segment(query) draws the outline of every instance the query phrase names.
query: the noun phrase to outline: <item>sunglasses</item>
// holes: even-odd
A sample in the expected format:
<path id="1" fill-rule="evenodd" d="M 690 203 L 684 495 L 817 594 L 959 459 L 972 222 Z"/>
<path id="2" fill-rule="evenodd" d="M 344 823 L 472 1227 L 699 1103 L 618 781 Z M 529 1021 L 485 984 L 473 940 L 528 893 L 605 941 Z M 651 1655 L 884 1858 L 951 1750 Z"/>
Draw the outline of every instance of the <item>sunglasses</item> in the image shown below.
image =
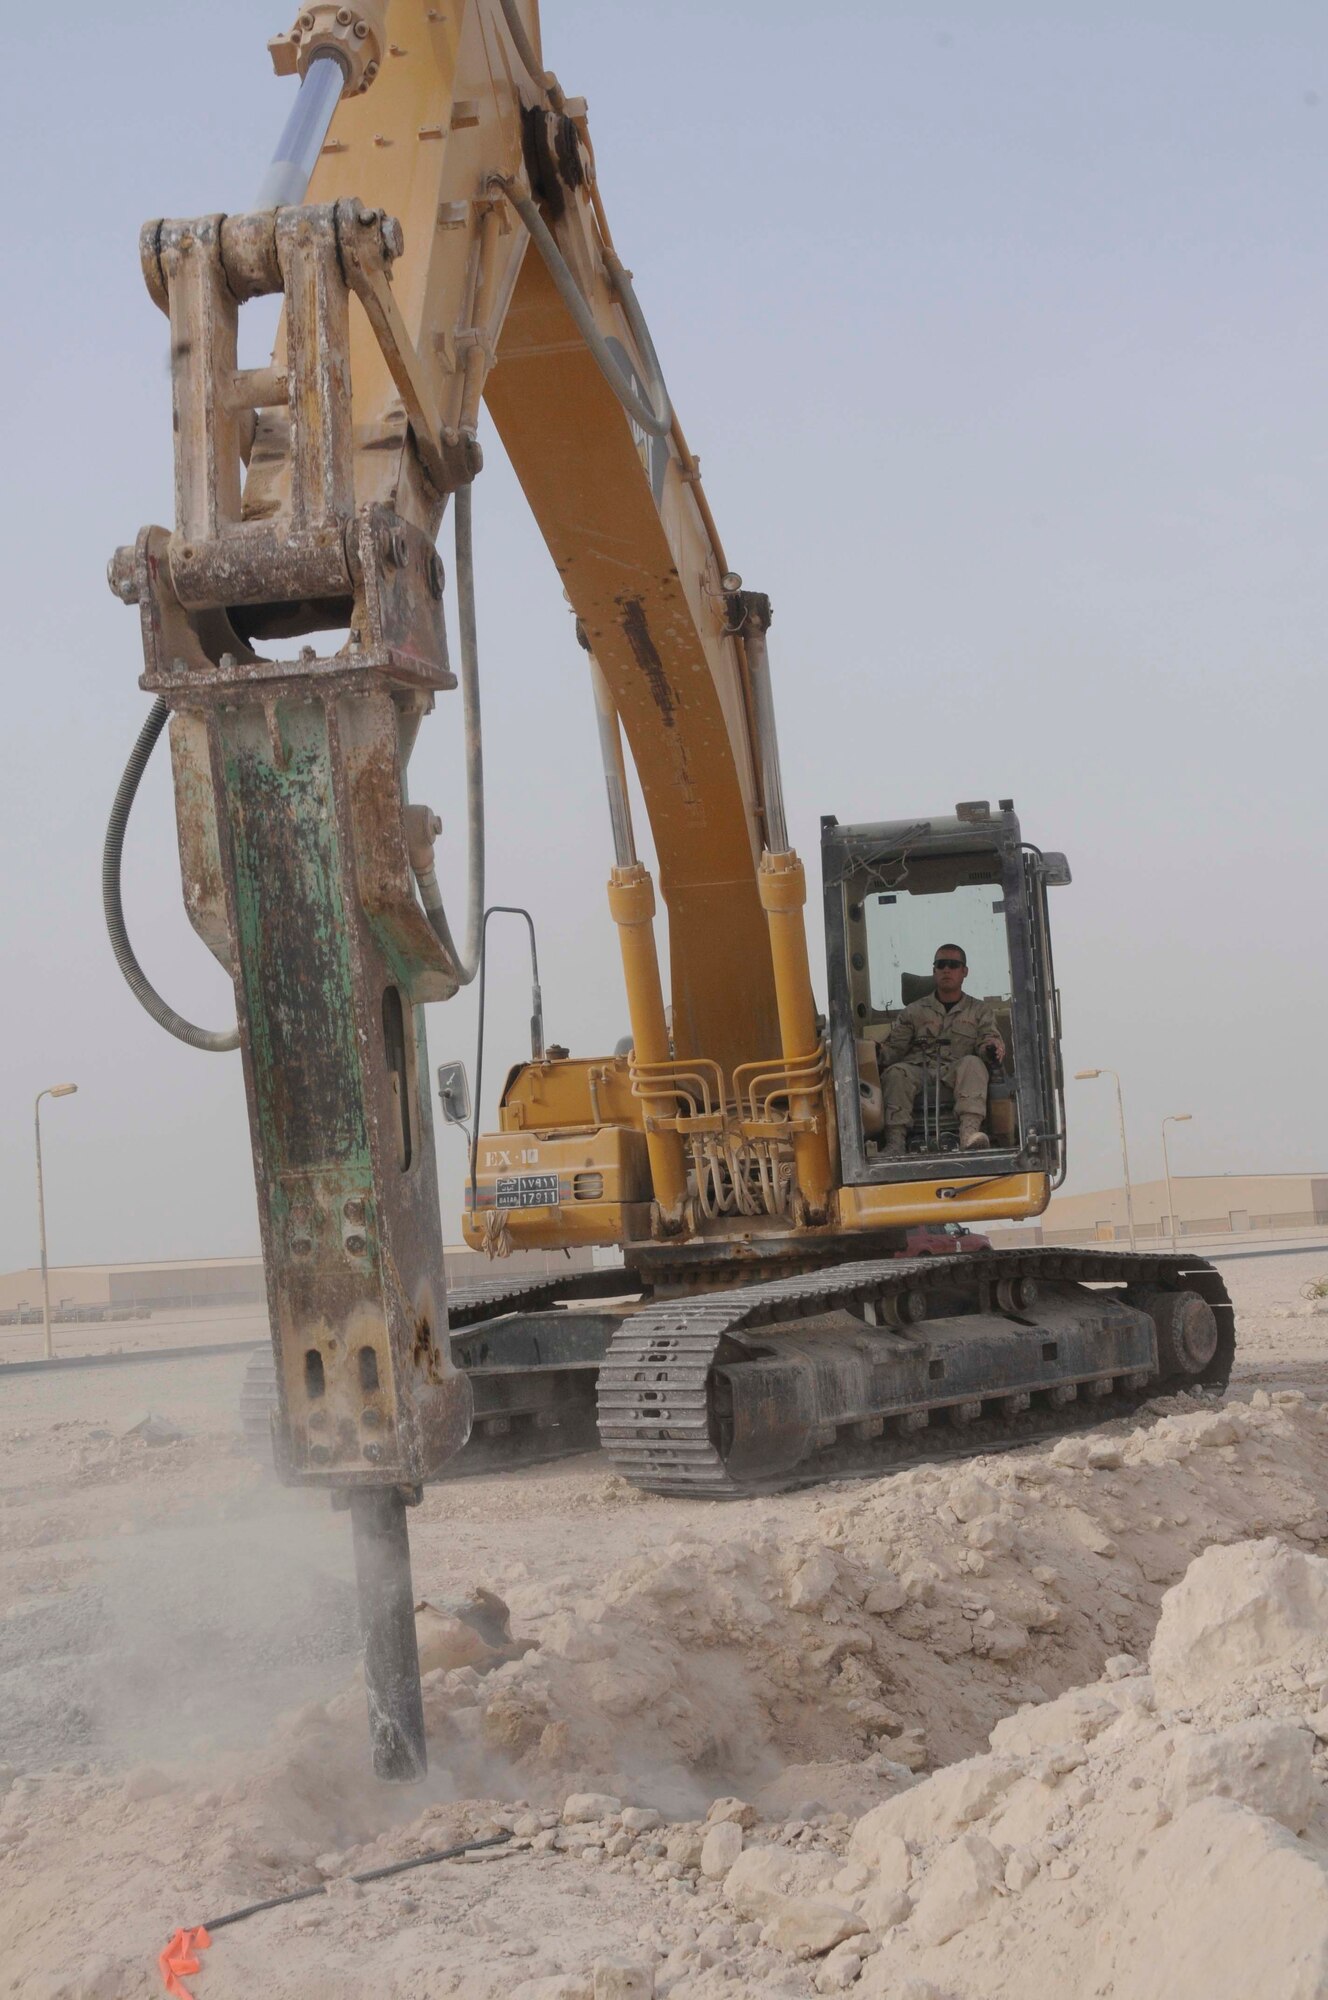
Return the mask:
<path id="1" fill-rule="evenodd" d="M 934 960 L 933 969 L 937 971 L 942 970 L 956 970 L 965 969 L 965 961 L 959 959 L 950 958 Z"/>

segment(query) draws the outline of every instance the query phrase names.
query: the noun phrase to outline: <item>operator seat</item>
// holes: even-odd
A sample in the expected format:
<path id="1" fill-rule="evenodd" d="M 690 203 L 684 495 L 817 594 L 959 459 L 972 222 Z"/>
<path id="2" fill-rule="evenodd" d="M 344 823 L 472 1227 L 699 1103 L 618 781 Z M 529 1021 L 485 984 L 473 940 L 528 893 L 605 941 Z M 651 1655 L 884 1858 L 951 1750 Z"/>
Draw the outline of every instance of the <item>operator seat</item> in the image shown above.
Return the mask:
<path id="1" fill-rule="evenodd" d="M 958 1120 L 951 1087 L 924 1072 L 924 1081 L 917 1097 L 907 1139 L 909 1153 L 950 1152 L 958 1149 Z M 982 1124 L 995 1149 L 1008 1149 L 1017 1145 L 1017 1114 L 1012 1082 L 1012 1026 L 1010 1001 L 1000 996 L 981 996 L 992 1006 L 1007 1055 L 1001 1069 L 989 1082 L 988 1113 Z M 897 1012 L 934 992 L 933 976 L 901 972 L 901 1008 Z M 867 1126 L 868 1106 L 865 1090 L 863 1094 L 864 1136 L 873 1136 Z M 883 1110 L 876 1132 L 884 1130 Z"/>

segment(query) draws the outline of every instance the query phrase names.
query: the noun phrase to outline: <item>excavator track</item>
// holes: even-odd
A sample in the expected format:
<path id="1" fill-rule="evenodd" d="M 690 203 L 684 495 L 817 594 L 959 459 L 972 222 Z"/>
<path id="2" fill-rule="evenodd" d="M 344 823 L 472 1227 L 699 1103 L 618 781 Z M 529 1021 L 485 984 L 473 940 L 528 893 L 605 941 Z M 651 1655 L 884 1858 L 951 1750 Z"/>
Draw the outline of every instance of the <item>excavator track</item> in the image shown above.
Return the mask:
<path id="1" fill-rule="evenodd" d="M 1199 1257 L 1048 1249 L 863 1260 L 675 1298 L 616 1305 L 641 1289 L 641 1278 L 620 1268 L 520 1281 L 498 1279 L 451 1291 L 448 1301 L 453 1357 L 473 1378 L 477 1416 L 471 1440 L 443 1474 L 449 1478 L 522 1468 L 593 1448 L 596 1433 L 615 1470 L 642 1490 L 701 1498 L 739 1498 L 842 1476 L 1029 1444 L 1126 1414 L 1149 1398 L 1181 1388 L 1224 1389 L 1234 1354 L 1233 1310 L 1219 1272 Z M 1217 1347 L 1200 1368 L 1171 1367 L 1153 1344 L 1146 1355 L 1087 1333 L 1077 1355 L 1045 1364 L 1037 1306 L 1019 1310 L 1020 1286 L 1046 1302 L 1067 1288 L 1105 1285 L 1144 1310 L 1178 1294 L 1204 1299 L 1217 1320 Z M 980 1355 L 965 1379 L 854 1403 L 845 1382 L 861 1364 L 853 1349 L 909 1359 L 938 1328 L 979 1328 L 991 1307 L 1017 1348 L 1020 1328 L 1040 1351 L 1032 1371 L 986 1380 Z M 252 1448 L 266 1457 L 275 1387 L 271 1354 L 254 1355 L 242 1394 L 242 1425 Z M 763 1380 L 736 1428 L 734 1391 L 781 1351 L 795 1394 L 812 1378 L 833 1407 L 817 1421 L 790 1405 L 788 1380 Z"/>
<path id="2" fill-rule="evenodd" d="M 826 1452 L 819 1476 L 833 1478 L 839 1467 L 832 1448 L 845 1443 L 874 1443 L 868 1462 L 882 1469 L 938 1453 L 985 1450 L 1083 1424 L 1082 1392 L 1092 1421 L 1134 1406 L 1141 1397 L 1188 1387 L 1225 1388 L 1234 1355 L 1233 1311 L 1221 1276 L 1198 1258 L 1039 1249 L 963 1255 L 944 1259 L 885 1259 L 823 1269 L 731 1291 L 650 1305 L 623 1321 L 598 1372 L 600 1440 L 618 1472 L 644 1491 L 698 1497 L 735 1498 L 804 1482 Z M 775 1355 L 793 1339 L 794 1358 L 814 1372 L 819 1364 L 813 1322 L 830 1314 L 864 1312 L 903 1353 L 925 1336 L 930 1307 L 1004 1299 L 999 1309 L 1036 1334 L 1037 1322 L 1019 1312 L 1017 1301 L 1033 1287 L 1072 1287 L 1117 1284 L 1136 1321 L 1167 1294 L 1198 1295 L 1216 1319 L 1217 1347 L 1194 1371 L 1176 1366 L 1176 1353 L 1154 1350 L 1151 1366 L 1141 1366 L 1142 1354 L 1117 1347 L 1079 1353 L 1077 1369 L 1047 1355 L 1057 1342 L 1039 1342 L 1045 1373 L 1016 1353 L 1024 1374 L 1006 1382 L 961 1380 L 945 1388 L 902 1385 L 897 1405 L 810 1427 L 773 1378 L 756 1400 L 757 1421 L 744 1438 L 725 1415 L 724 1396 L 767 1334 Z M 795 1341 L 800 1329 L 808 1336 L 800 1354 Z M 949 1418 L 946 1434 L 931 1427 Z"/>

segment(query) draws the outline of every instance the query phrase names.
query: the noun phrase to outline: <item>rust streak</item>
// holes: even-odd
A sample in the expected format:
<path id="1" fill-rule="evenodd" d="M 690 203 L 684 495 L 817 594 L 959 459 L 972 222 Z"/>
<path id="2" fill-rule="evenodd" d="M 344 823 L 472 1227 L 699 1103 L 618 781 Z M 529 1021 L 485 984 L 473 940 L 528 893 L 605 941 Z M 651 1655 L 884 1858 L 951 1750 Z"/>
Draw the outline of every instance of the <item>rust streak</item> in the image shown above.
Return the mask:
<path id="1" fill-rule="evenodd" d="M 671 729 L 675 726 L 676 699 L 665 669 L 650 633 L 642 600 L 638 597 L 621 597 L 616 600 L 621 610 L 620 624 L 634 657 L 644 676 L 651 695 L 666 726 Z"/>

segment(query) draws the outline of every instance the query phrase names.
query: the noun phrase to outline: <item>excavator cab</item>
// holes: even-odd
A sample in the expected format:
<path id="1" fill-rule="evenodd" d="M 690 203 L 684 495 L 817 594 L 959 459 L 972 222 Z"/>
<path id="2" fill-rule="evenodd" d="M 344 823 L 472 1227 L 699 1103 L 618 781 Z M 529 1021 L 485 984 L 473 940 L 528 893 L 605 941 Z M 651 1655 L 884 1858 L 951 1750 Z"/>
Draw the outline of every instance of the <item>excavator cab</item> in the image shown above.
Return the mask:
<path id="1" fill-rule="evenodd" d="M 847 1187 L 959 1177 L 975 1181 L 1015 1174 L 1044 1175 L 1054 1183 L 1063 1174 L 1065 1133 L 1059 1019 L 1047 908 L 1047 889 L 1071 880 L 1065 859 L 1025 844 L 1010 800 L 993 811 L 985 801 L 960 804 L 950 816 L 843 828 L 832 817 L 822 821 L 822 861 L 832 1069 L 841 1158 L 841 1184 Z M 984 1150 L 958 1152 L 958 1122 L 949 1081 L 938 1065 L 916 1064 L 918 1085 L 903 1158 L 886 1155 L 880 1049 L 903 1010 L 933 990 L 932 954 L 949 940 L 961 947 L 969 963 L 964 993 L 989 1005 L 1006 1052 L 989 1066 Z"/>

